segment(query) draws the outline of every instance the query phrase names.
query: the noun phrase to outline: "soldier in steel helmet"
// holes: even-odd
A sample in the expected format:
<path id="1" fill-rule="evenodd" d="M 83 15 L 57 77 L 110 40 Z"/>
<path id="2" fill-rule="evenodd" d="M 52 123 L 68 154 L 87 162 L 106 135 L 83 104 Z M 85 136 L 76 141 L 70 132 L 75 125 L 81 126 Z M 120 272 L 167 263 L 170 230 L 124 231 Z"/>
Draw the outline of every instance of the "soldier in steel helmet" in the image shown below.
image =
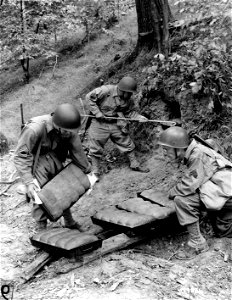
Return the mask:
<path id="1" fill-rule="evenodd" d="M 82 147 L 78 132 L 81 124 L 80 116 L 79 112 L 75 106 L 68 103 L 58 105 L 53 113 L 32 118 L 29 122 L 27 122 L 21 133 L 15 153 L 14 162 L 20 177 L 27 188 L 27 194 L 29 198 L 34 198 L 34 192 L 38 189 L 37 184 L 41 188 L 61 170 L 68 154 L 74 163 L 86 174 L 91 171 L 91 166 L 86 156 Z M 37 230 L 45 229 L 47 225 L 47 217 L 44 211 L 38 205 L 33 203 L 32 215 L 37 223 Z M 68 208 L 63 214 L 65 226 L 72 229 L 80 229 L 78 224 L 73 218 L 70 210 Z"/>
<path id="2" fill-rule="evenodd" d="M 183 161 L 187 166 L 187 170 L 179 182 L 169 192 L 169 198 L 174 200 L 177 215 L 179 222 L 182 226 L 186 226 L 189 234 L 188 240 L 183 249 L 179 250 L 175 256 L 179 259 L 189 259 L 194 258 L 197 254 L 207 251 L 209 247 L 207 242 L 200 230 L 199 221 L 199 216 L 202 209 L 207 209 L 210 217 L 215 234 L 220 237 L 232 238 L 232 163 L 220 154 L 219 149 L 213 149 L 212 144 L 204 141 L 197 136 L 190 140 L 186 130 L 180 127 L 168 127 L 160 136 L 159 144 L 163 147 L 165 156 L 171 161 Z M 229 249 L 231 258 L 232 259 L 231 249 Z"/>
<path id="3" fill-rule="evenodd" d="M 141 122 L 146 122 L 147 118 L 138 113 L 135 109 L 135 104 L 131 97 L 134 92 L 135 94 L 137 87 L 137 83 L 132 77 L 126 76 L 121 79 L 117 85 L 104 85 L 93 90 L 86 95 L 86 99 L 89 104 L 90 110 L 91 112 L 96 118 L 92 120 L 89 130 L 90 146 L 90 154 L 92 161 L 93 171 L 98 177 L 100 174 L 100 164 L 104 146 L 109 139 L 113 142 L 122 153 L 126 153 L 130 162 L 130 169 L 141 172 L 149 172 L 149 169 L 141 165 L 137 160 L 134 152 L 135 146 L 129 134 L 128 125 L 128 121 L 123 120 L 107 119 L 103 117 L 107 117 L 132 118 Z"/>

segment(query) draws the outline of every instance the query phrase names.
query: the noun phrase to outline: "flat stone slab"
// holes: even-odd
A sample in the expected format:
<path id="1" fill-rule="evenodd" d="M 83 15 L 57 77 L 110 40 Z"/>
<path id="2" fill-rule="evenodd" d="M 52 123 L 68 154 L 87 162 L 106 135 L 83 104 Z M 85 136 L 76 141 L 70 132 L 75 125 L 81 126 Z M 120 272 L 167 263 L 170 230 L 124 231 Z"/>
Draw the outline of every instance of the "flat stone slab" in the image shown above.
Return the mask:
<path id="1" fill-rule="evenodd" d="M 167 217 L 171 214 L 175 212 L 174 203 L 175 202 L 171 202 L 172 204 L 171 206 L 165 207 L 159 205 L 154 203 L 152 203 L 141 198 L 131 198 L 117 205 L 118 208 L 125 210 L 129 212 L 136 213 L 144 215 L 152 216 L 155 220 L 165 219 Z"/>
<path id="2" fill-rule="evenodd" d="M 154 203 L 161 205 L 159 206 L 168 207 L 174 207 L 174 203 L 173 200 L 169 200 L 168 196 L 169 196 L 168 192 L 159 191 L 152 189 L 148 189 L 150 190 L 145 190 L 139 194 L 139 196 Z"/>
<path id="3" fill-rule="evenodd" d="M 110 207 L 112 208 L 107 208 L 100 211 L 95 214 L 92 219 L 95 224 L 95 220 L 101 221 L 126 227 L 132 229 L 151 222 L 154 221 L 154 217 L 147 215 L 140 214 L 126 211 L 127 210 L 122 210 L 115 207 Z"/>

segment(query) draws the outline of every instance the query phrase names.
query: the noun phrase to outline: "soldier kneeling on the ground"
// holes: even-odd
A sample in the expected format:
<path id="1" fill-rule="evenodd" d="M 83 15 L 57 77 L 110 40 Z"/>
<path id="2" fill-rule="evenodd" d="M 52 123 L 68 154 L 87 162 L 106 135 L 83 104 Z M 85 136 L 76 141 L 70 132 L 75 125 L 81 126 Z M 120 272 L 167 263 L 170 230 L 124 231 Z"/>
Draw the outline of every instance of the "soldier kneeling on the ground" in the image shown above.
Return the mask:
<path id="1" fill-rule="evenodd" d="M 137 84 L 133 78 L 128 76 L 122 78 L 117 85 L 104 85 L 95 89 L 86 95 L 86 99 L 89 104 L 91 113 L 97 118 L 92 120 L 89 131 L 90 145 L 89 154 L 91 157 L 93 167 L 93 171 L 98 177 L 100 174 L 100 163 L 103 152 L 103 149 L 109 138 L 114 143 L 115 143 L 120 151 L 127 154 L 130 162 L 130 169 L 141 172 L 149 172 L 149 169 L 140 165 L 136 158 L 134 153 L 135 145 L 129 135 L 128 126 L 128 121 L 122 120 L 116 120 L 117 117 L 122 118 L 132 118 L 141 122 L 146 122 L 147 118 L 135 111 L 135 106 L 134 102 L 131 98 L 132 94 L 136 92 Z M 113 116 L 113 120 L 109 118 Z"/>
<path id="2" fill-rule="evenodd" d="M 176 256 L 179 259 L 190 259 L 194 257 L 199 253 L 207 251 L 209 247 L 207 242 L 201 233 L 199 225 L 199 219 L 200 211 L 206 208 L 209 214 L 215 234 L 219 237 L 223 237 L 232 238 L 232 163 L 217 152 L 206 146 L 194 139 L 190 140 L 186 130 L 180 127 L 170 127 L 163 132 L 160 136 L 159 144 L 163 147 L 165 156 L 171 161 L 176 162 L 184 162 L 187 166 L 187 170 L 177 185 L 170 190 L 169 198 L 174 200 L 176 212 L 179 222 L 182 226 L 186 226 L 189 234 L 189 238 L 184 248 L 179 250 Z"/>
<path id="3" fill-rule="evenodd" d="M 14 161 L 17 170 L 23 182 L 27 188 L 27 194 L 30 198 L 34 199 L 34 191 L 38 190 L 37 184 L 41 188 L 59 172 L 63 169 L 63 165 L 68 155 L 77 166 L 86 174 L 91 172 L 91 166 L 84 152 L 79 136 L 78 131 L 81 124 L 81 120 L 79 112 L 75 106 L 67 103 L 58 106 L 53 114 L 44 115 L 32 118 L 25 126 L 21 132 L 15 154 Z M 32 216 L 36 221 L 38 230 L 45 229 L 47 225 L 47 216 L 38 204 L 33 203 Z M 73 218 L 70 209 L 66 209 L 63 214 L 64 221 L 67 228 L 80 230 L 80 226 Z"/>

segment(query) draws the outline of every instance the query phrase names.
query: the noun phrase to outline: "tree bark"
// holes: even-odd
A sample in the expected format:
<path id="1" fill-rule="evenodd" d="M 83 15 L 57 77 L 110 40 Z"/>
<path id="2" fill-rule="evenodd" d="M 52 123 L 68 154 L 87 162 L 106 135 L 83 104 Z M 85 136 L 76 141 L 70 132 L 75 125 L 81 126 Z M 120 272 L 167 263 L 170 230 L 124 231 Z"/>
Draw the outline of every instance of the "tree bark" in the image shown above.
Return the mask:
<path id="1" fill-rule="evenodd" d="M 135 0 L 137 13 L 138 31 L 138 38 L 137 42 L 136 49 L 137 54 L 142 51 L 148 51 L 155 50 L 156 53 L 162 53 L 167 56 L 169 52 L 170 47 L 169 42 L 169 30 L 168 23 L 173 19 L 169 5 L 167 0 Z"/>
<path id="2" fill-rule="evenodd" d="M 20 59 L 21 65 L 23 69 L 24 75 L 24 81 L 27 83 L 29 83 L 29 76 L 30 78 L 29 71 L 29 57 L 27 57 L 25 45 L 25 37 L 27 29 L 25 13 L 25 4 L 24 0 L 20 0 L 20 7 L 21 25 L 21 31 L 23 39 L 23 57 L 24 58 Z"/>
<path id="3" fill-rule="evenodd" d="M 152 17 L 151 6 L 151 0 L 136 0 L 137 19 L 138 25 L 138 40 L 137 45 L 138 51 L 142 48 L 146 48 L 149 50 L 153 48 L 154 46 L 154 40 L 152 37 L 154 36 L 153 31 L 154 30 L 152 22 L 153 21 Z"/>

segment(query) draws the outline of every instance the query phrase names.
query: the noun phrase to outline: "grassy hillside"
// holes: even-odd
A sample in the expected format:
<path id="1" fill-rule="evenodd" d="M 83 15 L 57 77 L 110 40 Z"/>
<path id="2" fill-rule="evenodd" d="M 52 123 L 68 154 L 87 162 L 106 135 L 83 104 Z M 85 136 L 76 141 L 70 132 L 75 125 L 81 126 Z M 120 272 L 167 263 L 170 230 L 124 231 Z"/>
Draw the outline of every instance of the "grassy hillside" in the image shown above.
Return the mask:
<path id="1" fill-rule="evenodd" d="M 17 86 L 10 92 L 4 93 L 1 97 L 1 130 L 6 136 L 11 144 L 15 144 L 20 131 L 20 126 L 21 122 L 20 115 L 20 103 L 23 103 L 25 120 L 38 115 L 50 113 L 58 103 L 67 102 L 73 102 L 78 105 L 81 103 L 76 99 L 76 95 L 100 73 L 104 69 L 114 60 L 115 55 L 122 55 L 134 48 L 137 37 L 137 29 L 136 12 L 133 10 L 125 16 L 121 18 L 119 24 L 112 29 L 103 33 L 95 40 L 88 43 L 79 51 L 70 54 L 65 56 L 61 56 L 62 60 L 58 60 L 58 65 L 54 68 L 55 61 L 48 63 L 51 65 L 44 65 L 40 61 L 34 62 L 35 76 L 28 85 L 18 86 L 13 80 L 15 76 L 22 76 L 22 72 L 21 67 L 8 72 L 6 76 L 3 73 L 1 80 L 6 81 L 12 81 L 12 87 Z M 73 36 L 63 42 L 68 43 L 71 49 L 77 42 Z M 65 47 L 68 48 L 66 43 Z"/>

